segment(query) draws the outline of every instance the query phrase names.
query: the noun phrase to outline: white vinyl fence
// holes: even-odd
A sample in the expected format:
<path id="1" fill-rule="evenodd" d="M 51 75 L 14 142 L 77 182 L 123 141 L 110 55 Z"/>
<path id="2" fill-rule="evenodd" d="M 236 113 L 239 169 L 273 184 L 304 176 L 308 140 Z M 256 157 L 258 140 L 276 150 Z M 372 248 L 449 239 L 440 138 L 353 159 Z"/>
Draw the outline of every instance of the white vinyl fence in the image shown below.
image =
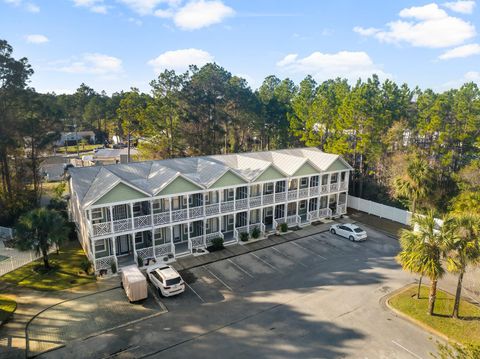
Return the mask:
<path id="1" fill-rule="evenodd" d="M 411 212 L 371 201 L 348 195 L 348 207 L 374 215 L 407 225 L 410 225 L 412 214 Z"/>

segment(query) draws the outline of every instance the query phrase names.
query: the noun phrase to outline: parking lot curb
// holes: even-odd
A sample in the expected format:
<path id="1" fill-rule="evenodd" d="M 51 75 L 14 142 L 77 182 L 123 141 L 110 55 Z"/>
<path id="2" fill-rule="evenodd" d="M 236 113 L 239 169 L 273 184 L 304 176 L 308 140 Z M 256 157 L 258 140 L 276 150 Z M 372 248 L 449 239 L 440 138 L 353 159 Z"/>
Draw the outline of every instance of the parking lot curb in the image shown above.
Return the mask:
<path id="1" fill-rule="evenodd" d="M 429 333 L 434 335 L 443 340 L 447 342 L 453 342 L 457 344 L 462 345 L 462 344 L 444 334 L 416 319 L 411 317 L 408 315 L 391 306 L 389 302 L 390 299 L 395 296 L 406 291 L 417 283 L 412 283 L 393 291 L 380 299 L 381 303 L 388 309 L 396 316 L 417 326 Z"/>
<path id="2" fill-rule="evenodd" d="M 269 248 L 279 245 L 283 243 L 286 243 L 309 237 L 316 234 L 328 232 L 330 230 L 328 229 L 320 230 L 320 231 L 304 235 L 292 238 L 288 238 L 282 237 L 286 239 L 284 240 L 266 245 L 260 248 L 250 249 L 245 252 L 239 253 L 237 254 L 233 253 L 230 255 L 225 256 L 221 258 L 213 259 L 209 261 L 200 264 L 196 264 L 189 267 L 178 269 L 180 271 L 186 271 L 192 269 L 201 267 L 210 264 L 224 260 L 232 258 L 245 254 L 257 251 L 262 249 Z M 275 235 L 274 234 L 266 238 L 267 239 Z M 242 244 L 242 248 L 246 248 L 246 246 Z M 257 241 L 259 242 L 254 243 L 261 243 L 261 241 Z M 225 248 L 228 250 L 228 247 Z M 291 233 L 295 233 L 294 231 Z"/>

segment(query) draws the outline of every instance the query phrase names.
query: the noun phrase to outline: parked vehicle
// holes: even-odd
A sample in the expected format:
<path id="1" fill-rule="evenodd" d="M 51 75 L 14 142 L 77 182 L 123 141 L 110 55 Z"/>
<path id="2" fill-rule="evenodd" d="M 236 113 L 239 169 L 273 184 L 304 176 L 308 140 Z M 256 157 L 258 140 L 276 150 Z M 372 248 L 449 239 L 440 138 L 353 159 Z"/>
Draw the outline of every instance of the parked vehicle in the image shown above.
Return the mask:
<path id="1" fill-rule="evenodd" d="M 177 295 L 185 291 L 185 284 L 181 276 L 175 269 L 170 266 L 162 264 L 158 264 L 147 268 L 147 274 L 150 281 L 157 289 L 160 295 L 167 297 Z"/>
<path id="2" fill-rule="evenodd" d="M 140 301 L 146 299 L 148 296 L 148 292 L 147 281 L 145 277 L 135 264 L 122 268 L 121 273 L 121 284 L 125 291 L 128 298 L 131 303 Z"/>
<path id="3" fill-rule="evenodd" d="M 367 234 L 365 230 L 352 223 L 346 223 L 344 224 L 335 224 L 330 227 L 330 231 L 332 234 L 336 234 L 349 239 L 351 241 L 365 241 L 367 238 Z"/>

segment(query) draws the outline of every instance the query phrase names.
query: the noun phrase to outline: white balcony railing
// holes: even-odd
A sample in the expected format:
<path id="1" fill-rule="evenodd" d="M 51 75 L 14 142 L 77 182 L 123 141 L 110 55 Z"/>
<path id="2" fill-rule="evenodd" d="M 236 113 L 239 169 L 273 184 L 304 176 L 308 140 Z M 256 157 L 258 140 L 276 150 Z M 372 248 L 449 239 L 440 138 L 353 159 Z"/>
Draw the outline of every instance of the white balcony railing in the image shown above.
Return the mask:
<path id="1" fill-rule="evenodd" d="M 319 194 L 319 187 L 317 186 L 313 187 L 311 187 L 310 190 L 310 196 L 314 196 Z"/>
<path id="2" fill-rule="evenodd" d="M 279 226 L 281 224 L 285 222 L 285 218 L 275 218 L 277 219 L 273 219 L 272 226 L 273 224 L 273 229 L 276 230 Z"/>
<path id="3" fill-rule="evenodd" d="M 138 257 L 142 258 L 142 260 L 144 260 L 148 258 L 154 258 L 154 247 L 148 247 L 146 248 L 138 249 L 136 250 L 137 256 Z"/>
<path id="4" fill-rule="evenodd" d="M 205 239 L 205 246 L 208 247 L 212 245 L 212 240 L 216 238 L 220 238 L 224 239 L 224 236 L 222 232 L 216 232 L 212 233 L 206 234 Z"/>
<path id="5" fill-rule="evenodd" d="M 221 205 L 221 213 L 230 212 L 234 211 L 234 201 L 229 201 L 231 202 L 222 202 Z"/>
<path id="6" fill-rule="evenodd" d="M 188 219 L 187 218 L 187 209 L 182 209 L 178 210 L 172 211 L 172 222 L 176 222 L 184 220 Z"/>
<path id="7" fill-rule="evenodd" d="M 292 190 L 288 191 L 288 201 L 294 200 L 297 199 L 297 194 L 298 194 L 296 189 L 294 190 Z"/>
<path id="8" fill-rule="evenodd" d="M 109 256 L 96 259 L 95 260 L 95 269 L 96 271 L 103 270 L 110 270 L 114 262 L 116 265 L 116 259 L 114 255 Z"/>
<path id="9" fill-rule="evenodd" d="M 220 211 L 218 202 L 214 204 L 206 205 L 205 208 L 205 215 L 208 216 L 214 215 L 219 213 Z"/>
<path id="10" fill-rule="evenodd" d="M 330 191 L 333 192 L 338 190 L 338 183 L 334 183 L 330 184 Z"/>
<path id="11" fill-rule="evenodd" d="M 301 223 L 301 219 L 300 216 L 296 215 L 291 215 L 293 216 L 289 216 L 286 218 L 286 222 L 289 226 L 292 225 L 297 225 Z"/>
<path id="12" fill-rule="evenodd" d="M 317 210 L 313 211 L 311 211 L 307 213 L 307 220 L 308 222 L 312 222 L 318 220 L 319 218 L 319 211 Z"/>
<path id="13" fill-rule="evenodd" d="M 93 235 L 96 236 L 100 236 L 104 235 L 109 234 L 112 232 L 112 228 L 111 223 L 109 220 L 108 222 L 98 223 L 92 225 Z"/>
<path id="14" fill-rule="evenodd" d="M 160 245 L 155 245 L 154 249 L 155 255 L 155 257 L 159 257 L 166 256 L 171 253 L 174 253 L 174 245 L 171 243 L 168 243 Z"/>
<path id="15" fill-rule="evenodd" d="M 256 197 L 252 197 L 249 199 L 250 203 L 250 207 L 253 208 L 261 206 L 262 202 L 262 200 L 261 196 L 254 196 Z"/>
<path id="16" fill-rule="evenodd" d="M 244 210 L 248 208 L 248 199 L 240 199 L 235 201 L 235 206 L 236 210 Z"/>
<path id="17" fill-rule="evenodd" d="M 188 245 L 189 249 L 200 248 L 205 247 L 205 239 L 203 235 L 200 236 L 192 237 L 189 239 Z"/>
<path id="18" fill-rule="evenodd" d="M 113 231 L 116 232 L 122 232 L 127 231 L 132 229 L 132 223 L 131 218 L 126 218 L 128 219 L 124 219 L 113 221 Z"/>
<path id="19" fill-rule="evenodd" d="M 203 217 L 204 213 L 203 210 L 203 206 L 199 206 L 197 207 L 193 207 L 189 209 L 190 218 L 192 219 L 195 218 Z"/>
<path id="20" fill-rule="evenodd" d="M 321 186 L 321 193 L 328 193 L 329 189 L 328 184 L 325 184 Z"/>
<path id="21" fill-rule="evenodd" d="M 151 220 L 151 215 L 143 215 L 145 216 L 134 217 L 134 228 L 137 229 L 142 228 L 149 227 L 152 225 Z"/>
<path id="22" fill-rule="evenodd" d="M 341 215 L 346 213 L 347 212 L 346 209 L 346 204 L 339 204 L 338 206 L 337 204 L 336 211 L 336 215 Z"/>
<path id="23" fill-rule="evenodd" d="M 153 217 L 154 225 L 159 225 L 166 224 L 170 222 L 170 216 L 169 212 L 162 212 L 160 213 L 154 214 Z"/>
<path id="24" fill-rule="evenodd" d="M 308 188 L 304 188 L 299 190 L 298 195 L 300 199 L 305 198 L 307 198 L 309 194 L 309 190 Z"/>
<path id="25" fill-rule="evenodd" d="M 286 201 L 286 192 L 280 192 L 275 194 L 275 203 L 281 203 Z"/>
<path id="26" fill-rule="evenodd" d="M 339 189 L 342 190 L 346 190 L 348 186 L 348 184 L 345 180 L 344 182 L 341 182 L 340 185 Z"/>
<path id="27" fill-rule="evenodd" d="M 326 218 L 331 217 L 331 209 L 329 208 L 322 208 L 320 209 L 319 210 L 319 218 Z"/>
<path id="28" fill-rule="evenodd" d="M 274 200 L 274 195 L 272 194 L 265 194 L 267 195 L 263 195 L 263 205 L 266 205 L 273 204 Z"/>

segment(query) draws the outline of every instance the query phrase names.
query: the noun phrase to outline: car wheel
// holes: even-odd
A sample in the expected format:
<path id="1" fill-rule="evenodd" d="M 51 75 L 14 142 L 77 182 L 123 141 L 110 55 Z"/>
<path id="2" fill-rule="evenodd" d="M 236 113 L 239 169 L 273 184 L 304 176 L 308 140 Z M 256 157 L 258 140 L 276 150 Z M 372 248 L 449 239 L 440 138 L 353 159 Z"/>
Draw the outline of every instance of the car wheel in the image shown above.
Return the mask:
<path id="1" fill-rule="evenodd" d="M 331 229 L 330 231 L 332 234 L 336 234 L 336 233 L 335 229 Z"/>
<path id="2" fill-rule="evenodd" d="M 124 289 L 124 285 L 122 280 L 120 283 L 121 288 Z"/>
<path id="3" fill-rule="evenodd" d="M 351 237 L 350 235 L 349 240 L 353 242 L 354 241 L 354 237 L 352 235 Z"/>

